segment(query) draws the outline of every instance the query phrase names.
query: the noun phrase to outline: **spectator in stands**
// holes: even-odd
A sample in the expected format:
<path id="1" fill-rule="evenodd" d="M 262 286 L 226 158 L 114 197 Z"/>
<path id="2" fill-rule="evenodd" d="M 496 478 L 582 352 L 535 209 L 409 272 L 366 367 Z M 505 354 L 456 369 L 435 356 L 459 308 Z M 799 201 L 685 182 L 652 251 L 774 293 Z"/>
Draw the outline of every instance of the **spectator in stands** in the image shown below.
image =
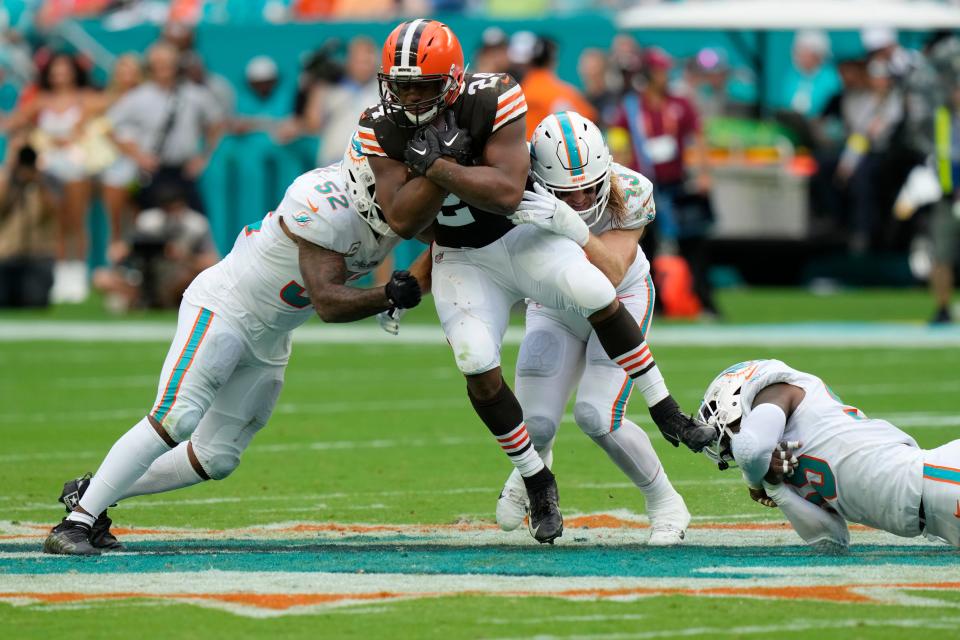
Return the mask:
<path id="1" fill-rule="evenodd" d="M 874 59 L 867 66 L 868 83 L 869 91 L 862 101 L 857 102 L 851 116 L 850 125 L 851 131 L 839 161 L 836 175 L 840 182 L 848 187 L 852 208 L 852 234 L 850 240 L 851 251 L 858 254 L 865 252 L 872 244 L 875 233 L 891 210 L 892 200 L 886 201 L 881 190 L 885 156 L 889 150 L 893 135 L 904 116 L 904 102 L 902 93 L 896 88 L 889 65 L 881 59 Z"/>
<path id="2" fill-rule="evenodd" d="M 196 183 L 219 139 L 223 126 L 223 114 L 209 90 L 181 80 L 178 70 L 178 51 L 168 43 L 160 42 L 151 47 L 148 53 L 149 80 L 126 95 L 113 106 L 108 115 L 114 130 L 113 138 L 124 153 L 133 158 L 139 168 L 141 182 L 140 205 L 147 208 L 156 206 L 154 190 L 162 183 L 174 183 L 184 190 L 192 208 L 203 210 Z"/>
<path id="3" fill-rule="evenodd" d="M 24 135 L 11 140 L 4 165 L 0 172 L 0 307 L 42 307 L 48 304 L 53 281 L 55 219 L 51 204 L 44 194 L 37 165 L 37 153 L 30 147 L 24 145 Z"/>
<path id="4" fill-rule="evenodd" d="M 642 49 L 633 37 L 625 34 L 621 34 L 614 37 L 611 47 L 611 66 L 615 73 L 611 76 L 615 79 L 611 83 L 611 89 L 621 98 L 628 93 L 640 89 L 640 85 L 642 66 Z"/>
<path id="5" fill-rule="evenodd" d="M 933 265 L 930 280 L 931 289 L 936 307 L 931 323 L 940 324 L 952 322 L 951 302 L 954 288 L 954 276 L 960 251 L 960 38 L 950 32 L 937 32 L 925 46 L 925 54 L 937 79 L 936 83 L 944 93 L 944 105 L 936 111 L 935 122 L 935 160 L 942 198 L 931 208 L 930 233 L 933 243 Z"/>
<path id="6" fill-rule="evenodd" d="M 840 86 L 840 79 L 835 68 L 828 61 L 831 51 L 829 38 L 825 32 L 814 30 L 804 30 L 796 33 L 793 43 L 792 54 L 792 65 L 782 80 L 777 106 L 811 118 L 821 113 L 827 102 Z"/>
<path id="7" fill-rule="evenodd" d="M 930 284 L 936 307 L 932 320 L 932 324 L 945 324 L 953 321 L 951 306 L 954 288 L 954 276 L 960 251 L 960 86 L 956 86 L 956 77 L 951 88 L 950 113 L 950 134 L 949 147 L 950 179 L 946 180 L 941 176 L 942 187 L 944 187 L 944 197 L 933 206 L 930 234 L 933 242 L 933 266 L 930 279 Z"/>
<path id="8" fill-rule="evenodd" d="M 89 244 L 86 226 L 86 217 L 92 197 L 91 171 L 87 164 L 87 151 L 83 144 L 84 127 L 91 116 L 95 115 L 99 104 L 95 92 L 89 88 L 86 70 L 74 56 L 58 52 L 40 70 L 38 91 L 6 121 L 7 129 L 12 132 L 25 131 L 32 128 L 31 145 L 38 151 L 38 165 L 45 178 L 47 197 L 55 203 L 58 219 L 57 261 L 52 298 L 54 302 L 82 302 L 88 295 L 87 257 Z"/>
<path id="9" fill-rule="evenodd" d="M 530 31 L 523 30 L 513 33 L 509 39 L 507 51 L 508 65 L 508 73 L 521 83 L 530 67 L 534 52 L 538 39 L 537 35 Z"/>
<path id="10" fill-rule="evenodd" d="M 282 188 L 297 176 L 313 166 L 316 150 L 315 146 L 311 147 L 309 157 L 300 152 L 299 127 L 292 123 L 290 114 L 294 99 L 292 82 L 283 82 L 278 66 L 270 56 L 258 55 L 248 61 L 244 71 L 245 82 L 238 90 L 237 117 L 231 121 L 230 128 L 235 135 L 223 140 L 221 161 L 213 170 L 223 172 L 221 176 L 210 176 L 213 183 L 228 184 L 226 172 L 228 162 L 236 168 L 236 187 L 228 197 L 211 205 L 211 215 L 217 214 L 235 226 L 249 221 L 233 218 L 239 205 L 230 201 L 236 197 L 256 211 L 264 212 L 272 209 L 282 194 Z M 259 158 L 258 162 L 246 161 L 250 157 Z"/>
<path id="11" fill-rule="evenodd" d="M 606 53 L 599 49 L 586 49 L 581 53 L 578 63 L 578 71 L 585 97 L 599 116 L 598 125 L 605 130 L 615 119 L 619 98 L 615 92 L 610 89 L 608 75 L 608 58 Z"/>
<path id="12" fill-rule="evenodd" d="M 481 45 L 475 54 L 472 69 L 479 73 L 507 73 L 510 69 L 510 61 L 508 53 L 509 40 L 505 32 L 498 27 L 492 26 L 484 30 L 481 37 Z"/>
<path id="13" fill-rule="evenodd" d="M 641 91 L 628 93 L 623 98 L 611 133 L 616 137 L 628 138 L 633 150 L 631 166 L 653 180 L 657 217 L 654 229 L 658 246 L 658 253 L 669 254 L 680 252 L 688 262 L 693 273 L 695 291 L 705 312 L 709 314 L 717 314 L 707 273 L 709 264 L 707 238 L 712 218 L 708 197 L 711 184 L 706 145 L 697 112 L 689 101 L 669 92 L 669 79 L 673 60 L 664 50 L 652 46 L 643 55 L 643 87 Z M 693 189 L 687 187 L 688 175 L 685 152 L 692 142 L 694 146 L 696 167 Z"/>
<path id="14" fill-rule="evenodd" d="M 176 308 L 184 290 L 198 274 L 219 260 L 212 238 L 208 221 L 203 215 L 190 208 L 185 193 L 177 183 L 168 182 L 160 185 L 155 192 L 157 206 L 143 211 L 137 216 L 134 227 L 123 243 L 112 246 L 110 259 L 114 266 L 100 268 L 94 274 L 94 286 L 104 294 L 108 310 L 122 312 L 132 308 Z"/>
<path id="15" fill-rule="evenodd" d="M 748 106 L 730 96 L 730 86 L 732 71 L 725 50 L 714 48 L 704 48 L 686 62 L 682 80 L 672 87 L 675 93 L 684 97 L 691 101 L 701 118 L 706 121 L 712 118 L 746 116 L 749 110 Z"/>
<path id="16" fill-rule="evenodd" d="M 839 160 L 847 138 L 852 132 L 854 115 L 863 109 L 862 105 L 870 99 L 865 60 L 857 58 L 838 60 L 837 68 L 841 81 L 841 88 L 828 101 L 819 117 L 812 122 L 811 132 L 814 140 L 813 152 L 818 167 L 810 182 L 810 198 L 811 212 L 817 222 L 827 226 L 826 231 L 833 231 L 844 218 L 843 194 L 837 183 L 836 174 Z"/>
<path id="17" fill-rule="evenodd" d="M 137 183 L 137 167 L 133 159 L 123 153 L 107 139 L 103 142 L 111 145 L 112 161 L 99 174 L 103 204 L 109 219 L 111 243 L 120 239 L 126 226 L 127 217 L 131 217 L 132 189 Z M 125 54 L 117 58 L 110 81 L 102 96 L 104 102 L 103 109 L 106 110 L 138 86 L 143 81 L 143 70 L 140 59 L 135 54 Z M 98 126 L 102 124 L 101 134 L 104 138 L 108 138 L 110 125 L 108 119 L 102 118 L 92 125 Z"/>
<path id="18" fill-rule="evenodd" d="M 547 37 L 537 37 L 530 61 L 530 68 L 521 80 L 521 84 L 527 104 L 527 140 L 531 137 L 536 126 L 547 116 L 553 113 L 569 110 L 575 111 L 592 121 L 597 122 L 597 112 L 578 90 L 558 77 L 555 71 L 557 60 L 557 44 Z"/>
<path id="19" fill-rule="evenodd" d="M 203 58 L 195 51 L 190 50 L 181 54 L 181 66 L 183 74 L 185 80 L 208 90 L 215 99 L 222 115 L 226 119 L 232 118 L 237 110 L 237 96 L 232 84 L 223 76 L 209 71 Z"/>
<path id="20" fill-rule="evenodd" d="M 367 107 L 376 104 L 379 100 L 377 73 L 379 65 L 379 47 L 367 36 L 357 36 L 349 42 L 343 79 L 334 86 L 316 85 L 308 100 L 305 115 L 307 129 L 320 132 L 321 141 L 317 162 L 318 166 L 325 166 L 341 159 L 354 130 L 357 114 Z"/>

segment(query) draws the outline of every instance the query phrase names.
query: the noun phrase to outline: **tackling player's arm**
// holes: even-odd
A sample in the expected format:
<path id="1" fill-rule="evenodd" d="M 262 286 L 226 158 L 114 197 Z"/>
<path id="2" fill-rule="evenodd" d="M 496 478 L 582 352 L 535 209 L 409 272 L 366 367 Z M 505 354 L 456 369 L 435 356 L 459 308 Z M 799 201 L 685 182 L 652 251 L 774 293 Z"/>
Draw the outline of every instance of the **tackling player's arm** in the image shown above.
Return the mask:
<path id="1" fill-rule="evenodd" d="M 818 506 L 806 500 L 789 486 L 782 482 L 776 483 L 764 482 L 764 490 L 782 511 L 800 537 L 807 543 L 816 547 L 822 551 L 835 551 L 845 549 L 849 544 L 849 533 L 845 519 L 831 509 Z"/>
<path id="2" fill-rule="evenodd" d="M 487 212 L 506 216 L 514 214 L 523 196 L 530 165 L 529 154 L 526 143 L 525 115 L 505 125 L 494 133 L 487 142 L 481 158 L 483 164 L 475 166 L 464 166 L 445 156 L 439 158 L 431 164 L 426 173 L 426 177 L 441 188 L 458 196 L 461 200 Z"/>
<path id="3" fill-rule="evenodd" d="M 801 388 L 785 383 L 777 383 L 766 387 L 756 395 L 751 412 L 742 420 L 738 433 L 731 438 L 733 454 L 742 471 L 747 484 L 754 489 L 761 488 L 765 476 L 769 470 L 774 451 L 781 440 L 789 417 L 804 398 L 804 392 Z"/>
<path id="4" fill-rule="evenodd" d="M 409 239 L 424 231 L 435 219 L 446 196 L 447 192 L 433 181 L 424 177 L 411 177 L 407 165 L 402 162 L 385 157 L 370 155 L 368 159 L 376 179 L 376 197 L 387 223 L 395 233 L 405 239 Z"/>
<path id="5" fill-rule="evenodd" d="M 347 270 L 344 255 L 319 246 L 289 232 L 281 219 L 284 232 L 296 242 L 299 252 L 299 267 L 304 279 L 304 287 L 319 317 L 325 322 L 333 323 L 354 321 L 375 315 L 390 308 L 411 308 L 420 302 L 420 289 L 417 280 L 405 272 L 395 272 L 386 286 L 367 289 L 346 286 Z"/>
<path id="6" fill-rule="evenodd" d="M 583 249 L 591 263 L 603 272 L 615 287 L 619 286 L 636 257 L 639 243 L 643 233 L 643 228 L 636 229 L 612 229 L 603 233 L 598 236 L 591 234 Z"/>

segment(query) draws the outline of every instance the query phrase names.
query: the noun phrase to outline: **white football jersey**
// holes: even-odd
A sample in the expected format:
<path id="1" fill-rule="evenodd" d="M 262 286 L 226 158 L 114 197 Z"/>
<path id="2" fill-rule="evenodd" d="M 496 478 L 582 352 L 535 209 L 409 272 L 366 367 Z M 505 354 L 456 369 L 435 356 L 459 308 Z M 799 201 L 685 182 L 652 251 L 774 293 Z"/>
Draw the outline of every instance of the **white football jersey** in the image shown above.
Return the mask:
<path id="1" fill-rule="evenodd" d="M 279 206 L 259 222 L 246 226 L 239 234 L 231 251 L 223 260 L 198 276 L 183 295 L 192 304 L 207 307 L 233 321 L 256 339 L 273 340 L 276 334 L 289 332 L 310 318 L 314 310 L 303 285 L 304 279 L 300 271 L 298 245 L 283 232 L 279 222 L 282 218 L 290 233 L 344 256 L 350 281 L 375 269 L 392 250 L 400 238 L 378 236 L 354 209 L 340 177 L 339 164 L 308 172 L 298 177 L 288 188 Z"/>
<path id="2" fill-rule="evenodd" d="M 624 220 L 619 223 L 614 222 L 609 206 L 605 209 L 600 218 L 589 230 L 596 236 L 611 229 L 640 229 L 655 219 L 655 209 L 652 182 L 641 174 L 616 163 L 611 163 L 612 180 L 618 180 L 626 202 L 627 212 Z M 634 286 L 645 278 L 650 270 L 650 265 L 642 249 L 638 249 L 637 254 L 633 263 L 619 286 L 618 292 Z"/>
<path id="3" fill-rule="evenodd" d="M 746 368 L 747 379 L 740 390 L 744 418 L 752 411 L 753 400 L 762 389 L 777 383 L 787 383 L 804 389 L 805 397 L 787 421 L 783 439 L 803 443 L 797 454 L 801 466 L 788 480 L 792 489 L 814 504 L 827 504 L 847 520 L 908 537 L 919 535 L 918 512 L 921 500 L 924 453 L 913 438 L 885 420 L 867 418 L 858 408 L 844 404 L 820 378 L 795 370 L 778 360 L 756 360 L 736 366 Z"/>

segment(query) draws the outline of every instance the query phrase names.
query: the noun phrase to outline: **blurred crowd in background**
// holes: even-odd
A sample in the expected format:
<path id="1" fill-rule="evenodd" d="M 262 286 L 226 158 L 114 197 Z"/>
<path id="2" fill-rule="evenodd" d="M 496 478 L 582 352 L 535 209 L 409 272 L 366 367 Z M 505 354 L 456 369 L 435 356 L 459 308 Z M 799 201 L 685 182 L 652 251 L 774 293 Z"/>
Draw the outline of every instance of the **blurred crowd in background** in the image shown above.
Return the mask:
<path id="1" fill-rule="evenodd" d="M 237 188 L 204 200 L 198 181 L 243 185 L 243 200 L 265 213 L 283 194 L 275 188 L 303 171 L 339 161 L 362 108 L 378 101 L 379 42 L 361 35 L 343 41 L 332 39 L 302 56 L 296 83 L 280 83 L 287 70 L 267 55 L 248 56 L 242 83 L 232 83 L 207 67 L 190 24 L 203 12 L 255 10 L 274 20 L 362 17 L 484 9 L 495 14 L 500 3 L 447 0 L 394 1 L 120 2 L 39 2 L 0 34 L 0 129 L 7 141 L 0 187 L 0 307 L 86 300 L 91 285 L 102 291 L 111 310 L 173 306 L 193 276 L 218 259 L 217 221 L 235 222 Z M 853 256 L 893 251 L 912 256 L 916 274 L 931 280 L 936 298 L 936 321 L 949 322 L 960 210 L 954 203 L 960 163 L 960 40 L 951 33 L 931 34 L 922 50 L 903 48 L 894 30 L 871 27 L 860 34 L 862 54 L 834 57 L 828 33 L 798 30 L 793 39 L 790 68 L 760 106 L 752 69 L 731 64 L 729 50 L 710 46 L 682 59 L 621 33 L 607 47 L 580 50 L 575 84 L 559 79 L 557 43 L 541 34 L 490 27 L 471 56 L 470 72 L 509 72 L 521 82 L 528 102 L 528 133 L 549 113 L 573 108 L 603 127 L 614 159 L 649 176 L 654 182 L 658 216 L 643 245 L 653 259 L 662 308 L 671 315 L 719 317 L 710 282 L 717 202 L 729 180 L 726 166 L 776 164 L 802 180 L 806 238 L 828 238 Z M 50 46 L 36 25 L 54 25 L 76 13 L 132 22 L 160 9 L 165 25 L 158 40 L 145 50 L 117 56 L 104 83 L 92 83 L 93 62 L 83 54 Z M 86 218 L 93 202 L 100 202 L 110 222 L 105 264 L 92 272 Z M 420 248 L 404 244 L 396 261 L 402 267 Z M 511 0 L 510 5 L 555 6 L 556 2 Z M 763 205 L 772 210 L 785 206 L 775 195 Z M 570 7 L 597 3 L 569 1 Z"/>

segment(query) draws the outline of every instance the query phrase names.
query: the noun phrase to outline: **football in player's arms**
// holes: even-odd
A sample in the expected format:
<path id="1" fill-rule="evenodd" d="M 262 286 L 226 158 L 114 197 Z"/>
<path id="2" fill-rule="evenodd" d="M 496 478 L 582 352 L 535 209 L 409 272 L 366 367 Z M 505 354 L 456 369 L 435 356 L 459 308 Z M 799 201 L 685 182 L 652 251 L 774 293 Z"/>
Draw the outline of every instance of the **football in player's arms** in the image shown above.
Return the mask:
<path id="1" fill-rule="evenodd" d="M 664 386 L 634 317 L 617 301 L 615 288 L 601 271 L 587 260 L 581 247 L 589 241 L 589 229 L 574 211 L 550 195 L 534 194 L 525 202 L 528 215 L 539 209 L 543 215 L 568 221 L 562 236 L 527 224 L 515 226 L 509 218 L 523 206 L 530 165 L 525 124 L 526 103 L 521 87 L 507 74 L 466 74 L 460 44 L 448 26 L 432 20 L 415 20 L 398 25 L 384 44 L 381 73 L 381 104 L 366 111 L 358 123 L 358 134 L 376 177 L 378 201 L 391 228 L 406 238 L 436 221 L 433 273 L 437 311 L 458 367 L 466 377 L 468 396 L 477 413 L 521 475 L 530 501 L 531 532 L 540 542 L 549 542 L 563 533 L 555 479 L 530 442 L 521 405 L 503 378 L 500 363 L 501 344 L 512 304 L 527 297 L 553 308 L 576 311 L 590 322 L 606 354 L 640 382 L 655 422 L 669 439 L 678 442 L 692 427 Z M 570 149 L 577 161 L 567 169 L 580 173 L 589 153 L 578 155 L 573 124 L 567 122 Z M 443 131 L 426 125 L 440 119 L 447 125 Z"/>
<path id="2" fill-rule="evenodd" d="M 723 371 L 708 387 L 695 421 L 715 429 L 715 439 L 704 451 L 722 469 L 739 465 L 754 500 L 780 509 L 803 540 L 824 550 L 845 549 L 849 544 L 848 520 L 905 537 L 924 535 L 960 547 L 960 519 L 955 515 L 960 498 L 960 439 L 930 450 L 921 449 L 913 438 L 885 420 L 869 418 L 857 408 L 844 404 L 823 381 L 811 374 L 798 371 L 777 360 L 757 360 L 740 363 Z"/>

